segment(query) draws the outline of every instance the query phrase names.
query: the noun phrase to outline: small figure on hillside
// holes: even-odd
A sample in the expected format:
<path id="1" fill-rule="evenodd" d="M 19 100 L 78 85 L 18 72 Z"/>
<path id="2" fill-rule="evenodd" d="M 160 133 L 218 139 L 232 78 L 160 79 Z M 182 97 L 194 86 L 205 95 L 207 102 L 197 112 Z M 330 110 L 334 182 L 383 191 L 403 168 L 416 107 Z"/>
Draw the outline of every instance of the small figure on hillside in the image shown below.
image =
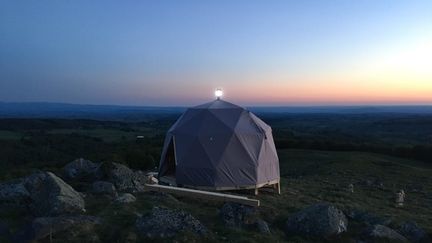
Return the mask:
<path id="1" fill-rule="evenodd" d="M 348 185 L 348 191 L 352 193 L 354 193 L 354 186 L 352 183 Z"/>
<path id="2" fill-rule="evenodd" d="M 403 207 L 404 202 L 405 198 L 405 194 L 404 190 L 400 190 L 397 194 L 396 192 L 396 198 L 395 203 L 396 201 L 396 207 Z"/>

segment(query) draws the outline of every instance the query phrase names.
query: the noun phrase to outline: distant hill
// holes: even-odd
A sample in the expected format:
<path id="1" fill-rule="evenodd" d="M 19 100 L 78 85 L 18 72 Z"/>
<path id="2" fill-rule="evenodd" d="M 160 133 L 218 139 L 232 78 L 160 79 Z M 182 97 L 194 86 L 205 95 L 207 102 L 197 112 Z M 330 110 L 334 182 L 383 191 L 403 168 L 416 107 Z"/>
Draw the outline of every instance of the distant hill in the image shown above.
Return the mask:
<path id="1" fill-rule="evenodd" d="M 96 105 L 67 104 L 63 103 L 26 102 L 22 103 L 0 102 L 0 118 L 71 118 L 69 119 L 80 118 L 106 120 L 139 120 L 146 119 L 155 115 L 165 115 L 169 116 L 173 115 L 177 115 L 184 111 L 187 107 L 139 106 Z M 247 107 L 252 111 L 258 113 L 293 113 L 316 114 L 320 113 L 353 114 L 382 113 L 398 113 L 421 114 L 432 114 L 432 106 L 307 106 L 255 107 Z"/>
<path id="2" fill-rule="evenodd" d="M 36 102 L 18 103 L 12 103 L 0 102 L 0 118 L 69 118 L 71 119 L 80 118 L 106 120 L 140 120 L 155 115 L 167 115 L 178 114 L 184 111 L 186 108 L 178 107 L 163 107 L 141 106 L 127 106 L 105 105 L 85 105 L 77 104 L 55 103 L 40 103 Z"/>

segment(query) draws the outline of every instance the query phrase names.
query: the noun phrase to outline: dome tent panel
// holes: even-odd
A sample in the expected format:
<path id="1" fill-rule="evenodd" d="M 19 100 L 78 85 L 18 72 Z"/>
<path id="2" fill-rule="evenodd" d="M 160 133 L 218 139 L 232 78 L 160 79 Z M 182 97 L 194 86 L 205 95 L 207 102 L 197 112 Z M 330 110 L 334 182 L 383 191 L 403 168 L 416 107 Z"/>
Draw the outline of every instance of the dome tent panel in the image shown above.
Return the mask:
<path id="1" fill-rule="evenodd" d="M 205 150 L 197 138 L 192 142 L 193 148 L 193 153 L 188 153 L 182 158 L 177 160 L 176 172 L 176 176 L 177 184 L 187 185 L 192 186 L 194 185 L 199 186 L 213 186 L 214 184 L 215 167 L 212 165 L 211 160 Z"/>
<path id="2" fill-rule="evenodd" d="M 258 165 L 257 172 L 258 170 L 257 177 L 258 184 L 260 184 L 277 180 L 280 178 L 278 158 L 277 153 L 274 152 L 275 148 L 271 134 L 267 134 L 266 139 L 264 139 L 259 155 Z"/>
<path id="3" fill-rule="evenodd" d="M 243 110 L 244 108 L 240 106 L 234 104 L 220 99 L 213 101 L 200 105 L 190 108 L 191 109 L 239 109 Z"/>
<path id="4" fill-rule="evenodd" d="M 178 135 L 173 135 L 173 140 L 175 140 L 174 144 L 176 153 L 176 161 L 183 161 L 185 157 L 187 157 L 190 153 L 190 151 L 195 149 L 196 145 L 195 144 L 198 137 L 194 136 L 191 136 L 183 134 L 176 134 Z"/>
<path id="5" fill-rule="evenodd" d="M 161 157 L 159 165 L 159 170 L 158 177 L 162 176 L 167 175 L 173 163 L 175 168 L 175 156 L 174 158 L 170 158 L 170 154 L 174 156 L 174 150 L 173 139 L 172 135 L 168 133 L 166 137 L 164 142 L 164 146 L 161 155 Z"/>
<path id="6" fill-rule="evenodd" d="M 176 174 L 176 184 L 179 185 L 189 187 L 215 187 L 214 185 L 215 171 L 212 169 L 204 168 L 200 168 L 192 167 L 194 168 L 182 167 L 177 167 Z"/>
<path id="7" fill-rule="evenodd" d="M 195 167 L 198 168 L 214 168 L 209 157 L 209 156 L 200 142 L 197 136 L 196 138 L 191 138 L 191 140 L 188 147 L 188 150 L 180 152 L 182 156 L 177 156 L 177 167 L 182 167 L 180 166 L 191 168 Z M 176 138 L 176 145 L 182 142 L 182 140 L 177 140 Z M 181 147 L 177 147 L 177 149 L 179 148 Z"/>
<path id="8" fill-rule="evenodd" d="M 211 162 L 213 166 L 217 166 L 220 162 L 221 156 L 223 156 L 225 150 L 230 141 L 233 135 L 232 131 L 230 134 L 223 134 L 219 133 L 209 134 L 203 134 L 198 137 L 200 143 L 208 155 Z"/>
<path id="9" fill-rule="evenodd" d="M 249 111 L 244 110 L 241 115 L 234 129 L 237 134 L 244 134 L 261 135 L 264 137 L 265 132 L 255 121 L 251 116 Z"/>
<path id="10" fill-rule="evenodd" d="M 229 109 L 212 109 L 208 111 L 211 113 L 222 122 L 232 129 L 234 129 L 237 124 L 239 121 L 240 117 L 242 114 L 244 110 L 243 109 L 235 108 Z"/>
<path id="11" fill-rule="evenodd" d="M 169 131 L 173 134 L 184 134 L 192 136 L 197 134 L 198 133 L 198 129 L 203 123 L 203 118 L 202 120 L 203 113 L 207 112 L 204 110 L 196 110 L 188 109 L 184 114 L 184 116 L 181 116 L 175 124 Z"/>
<path id="12" fill-rule="evenodd" d="M 268 125 L 254 114 L 250 112 L 249 111 L 250 118 L 254 121 L 254 125 L 255 123 L 262 131 L 267 132 L 271 132 L 272 130 L 270 126 Z"/>
<path id="13" fill-rule="evenodd" d="M 227 145 L 218 165 L 216 171 L 217 175 L 216 182 L 216 187 L 240 187 L 250 185 L 255 185 L 257 180 L 256 163 L 247 150 L 235 135 L 230 139 L 230 141 Z"/>
<path id="14" fill-rule="evenodd" d="M 200 117 L 202 121 L 202 125 L 196 128 L 198 135 L 215 135 L 213 134 L 229 135 L 233 133 L 233 128 L 227 125 L 217 117 L 209 111 L 204 111 Z"/>
<path id="15" fill-rule="evenodd" d="M 261 134 L 255 133 L 257 134 L 243 133 L 235 133 L 236 138 L 238 139 L 244 149 L 255 163 L 256 166 L 257 164 L 259 159 L 259 155 L 261 150 L 262 145 L 264 141 L 265 136 Z"/>
<path id="16" fill-rule="evenodd" d="M 278 154 L 277 156 L 277 150 L 275 145 L 273 135 L 272 137 L 272 133 L 273 132 L 269 131 L 267 132 L 266 133 L 266 140 L 264 140 L 268 143 L 267 144 L 271 150 L 271 152 L 270 153 L 274 155 L 274 157 L 275 155 L 279 164 Z"/>
<path id="17" fill-rule="evenodd" d="M 233 128 L 229 127 L 211 112 L 206 112 L 206 115 L 202 117 L 204 125 L 200 127 L 198 138 L 202 146 L 207 153 L 210 160 L 215 167 L 217 165 L 226 147 L 230 140 L 233 135 Z"/>

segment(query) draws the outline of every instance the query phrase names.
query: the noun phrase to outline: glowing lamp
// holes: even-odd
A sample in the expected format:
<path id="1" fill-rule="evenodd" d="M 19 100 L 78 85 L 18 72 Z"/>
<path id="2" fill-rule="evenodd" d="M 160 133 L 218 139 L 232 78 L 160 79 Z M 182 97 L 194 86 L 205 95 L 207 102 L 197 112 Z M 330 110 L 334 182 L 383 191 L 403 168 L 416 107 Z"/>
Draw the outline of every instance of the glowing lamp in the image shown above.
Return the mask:
<path id="1" fill-rule="evenodd" d="M 223 92 L 222 89 L 216 89 L 215 91 L 215 95 L 217 99 L 221 99 L 219 98 L 223 96 Z"/>

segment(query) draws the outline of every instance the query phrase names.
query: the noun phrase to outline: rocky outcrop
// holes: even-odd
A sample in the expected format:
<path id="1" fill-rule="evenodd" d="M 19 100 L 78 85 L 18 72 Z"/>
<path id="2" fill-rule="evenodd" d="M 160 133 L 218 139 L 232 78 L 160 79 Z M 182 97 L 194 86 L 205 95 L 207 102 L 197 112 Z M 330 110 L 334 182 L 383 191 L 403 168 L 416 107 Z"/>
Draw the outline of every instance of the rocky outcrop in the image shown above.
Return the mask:
<path id="1" fill-rule="evenodd" d="M 99 242 L 99 238 L 94 233 L 94 226 L 102 223 L 101 220 L 96 217 L 79 215 L 79 216 L 44 217 L 36 218 L 30 223 L 19 230 L 12 238 L 12 242 L 22 243 L 35 242 L 50 237 L 55 238 L 58 234 L 64 239 L 72 239 L 85 238 L 87 242 Z"/>
<path id="2" fill-rule="evenodd" d="M 417 223 L 413 221 L 406 221 L 408 222 L 403 222 L 400 226 L 398 230 L 399 233 L 405 237 L 411 242 L 416 243 L 424 243 L 431 242 L 431 240 L 425 231 L 417 225 Z"/>
<path id="3" fill-rule="evenodd" d="M 197 237 L 206 235 L 208 232 L 207 228 L 198 220 L 188 213 L 181 210 L 173 210 L 164 208 L 154 207 L 150 214 L 140 217 L 136 222 L 137 232 L 144 237 L 151 238 L 166 238 L 173 237 L 177 234 L 181 232 L 188 232 L 193 234 Z"/>
<path id="4" fill-rule="evenodd" d="M 368 212 L 355 209 L 353 209 L 345 212 L 346 215 L 349 219 L 369 226 L 378 224 L 381 225 L 386 225 L 386 226 L 393 222 L 390 218 L 388 218 L 380 217 L 374 214 Z"/>
<path id="5" fill-rule="evenodd" d="M 92 184 L 92 193 L 97 194 L 102 194 L 109 195 L 115 197 L 117 197 L 117 192 L 115 187 L 112 183 L 104 181 L 97 181 Z"/>
<path id="6" fill-rule="evenodd" d="M 73 161 L 69 163 L 63 168 L 63 172 L 64 176 L 67 180 L 82 180 L 93 181 L 101 178 L 102 176 L 100 169 L 100 163 L 95 163 L 89 160 L 86 160 L 82 158 Z"/>
<path id="7" fill-rule="evenodd" d="M 127 192 L 139 192 L 144 191 L 144 185 L 147 181 L 147 176 L 143 172 L 139 171 L 135 172 L 129 168 L 125 165 L 117 163 L 105 163 L 101 166 L 103 167 L 103 171 L 108 181 L 112 182 L 114 184 L 118 191 Z"/>
<path id="8" fill-rule="evenodd" d="M 260 219 L 256 221 L 254 225 L 255 225 L 259 232 L 265 234 L 269 234 L 271 233 L 270 228 L 267 222 L 261 219 Z"/>
<path id="9" fill-rule="evenodd" d="M 408 242 L 408 240 L 403 236 L 394 230 L 386 226 L 382 225 L 374 225 L 367 228 L 366 228 L 362 234 L 362 239 L 366 241 L 367 242 L 376 242 L 378 241 L 383 242 L 381 241 L 390 242 Z"/>
<path id="10" fill-rule="evenodd" d="M 321 238 L 325 238 L 337 235 L 346 231 L 348 225 L 348 221 L 346 217 L 341 210 L 338 209 L 334 206 L 327 204 L 322 203 L 320 204 L 312 205 L 303 210 L 292 215 L 288 219 L 286 225 L 286 235 L 300 235 L 317 237 Z"/>
<path id="11" fill-rule="evenodd" d="M 128 193 L 125 193 L 121 195 L 115 200 L 115 203 L 122 204 L 132 203 L 136 201 L 135 195 L 134 197 L 133 195 Z"/>
<path id="12" fill-rule="evenodd" d="M 225 226 L 230 228 L 247 229 L 254 230 L 258 231 L 262 233 L 271 233 L 267 222 L 261 219 L 258 211 L 256 208 L 240 204 L 234 203 L 225 203 L 218 213 L 223 222 Z"/>
<path id="13" fill-rule="evenodd" d="M 69 181 L 80 182 L 94 182 L 102 180 L 112 182 L 117 190 L 117 191 L 126 192 L 140 192 L 144 191 L 144 186 L 149 180 L 150 176 L 140 171 L 134 171 L 125 165 L 118 163 L 111 162 L 95 163 L 81 158 L 73 161 L 66 165 L 63 170 L 64 178 Z"/>
<path id="14" fill-rule="evenodd" d="M 50 172 L 39 172 L 41 173 L 36 173 L 26 178 L 23 184 L 25 188 L 29 193 L 31 202 L 30 207 L 34 214 L 40 216 L 54 216 L 64 214 L 68 214 L 81 213 L 85 212 L 85 204 L 83 199 L 79 193 L 57 176 Z"/>
<path id="15" fill-rule="evenodd" d="M 27 209 L 28 204 L 30 200 L 30 194 L 24 186 L 22 180 L 16 180 L 0 184 L 0 211 L 4 210 L 17 209 Z"/>
<path id="16" fill-rule="evenodd" d="M 255 223 L 259 218 L 257 210 L 254 208 L 249 206 L 233 203 L 225 203 L 221 209 L 220 208 L 219 214 L 222 220 L 227 227 L 236 228 L 243 228 L 251 225 Z"/>

